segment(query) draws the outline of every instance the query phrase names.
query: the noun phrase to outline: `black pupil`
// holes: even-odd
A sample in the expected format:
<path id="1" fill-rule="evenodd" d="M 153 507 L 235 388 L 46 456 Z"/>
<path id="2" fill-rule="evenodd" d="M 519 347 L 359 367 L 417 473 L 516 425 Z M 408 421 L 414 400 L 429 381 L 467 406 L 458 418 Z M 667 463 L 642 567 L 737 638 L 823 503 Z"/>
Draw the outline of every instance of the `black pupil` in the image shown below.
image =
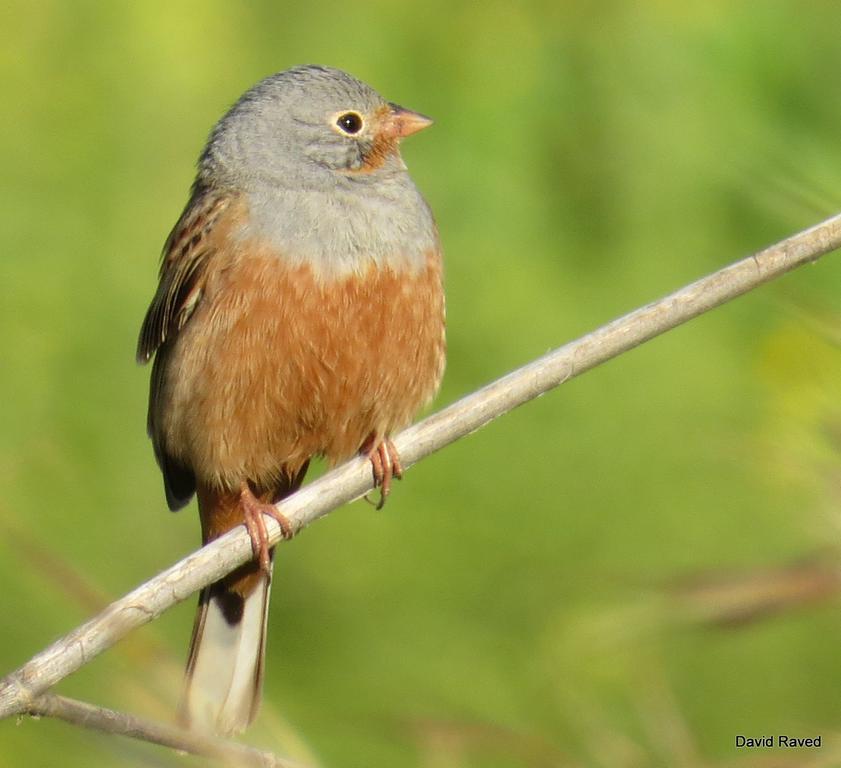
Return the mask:
<path id="1" fill-rule="evenodd" d="M 352 134 L 358 133 L 362 127 L 362 121 L 359 115 L 355 113 L 346 113 L 338 118 L 337 124 L 347 133 Z"/>

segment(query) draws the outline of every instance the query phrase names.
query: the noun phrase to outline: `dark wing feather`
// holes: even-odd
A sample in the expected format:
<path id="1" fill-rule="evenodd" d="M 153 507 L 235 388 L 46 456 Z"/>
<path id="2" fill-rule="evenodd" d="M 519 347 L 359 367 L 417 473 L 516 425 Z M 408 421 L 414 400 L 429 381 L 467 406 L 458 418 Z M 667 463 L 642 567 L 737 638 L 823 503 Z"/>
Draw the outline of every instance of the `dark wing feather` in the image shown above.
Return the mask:
<path id="1" fill-rule="evenodd" d="M 183 327 L 200 299 L 202 273 L 212 251 L 207 242 L 207 237 L 221 214 L 228 205 L 228 198 L 216 196 L 202 189 L 196 189 L 184 212 L 165 243 L 159 277 L 158 289 L 148 310 L 141 329 L 136 354 L 138 362 L 147 363 L 156 350 Z"/>
<path id="2" fill-rule="evenodd" d="M 218 219 L 229 203 L 229 199 L 196 187 L 184 212 L 165 243 L 159 277 L 159 285 L 142 325 L 136 353 L 138 362 L 146 364 L 154 354 L 147 422 L 147 431 L 152 439 L 156 458 L 163 474 L 167 502 L 170 509 L 174 511 L 186 505 L 195 491 L 195 477 L 192 469 L 179 462 L 165 449 L 157 422 L 161 405 L 160 400 L 170 350 L 178 332 L 187 322 L 201 299 L 205 269 L 214 252 L 208 236 Z"/>
<path id="3" fill-rule="evenodd" d="M 195 492 L 196 483 L 193 471 L 165 450 L 162 437 L 156 423 L 156 418 L 159 411 L 158 400 L 168 359 L 168 344 L 165 344 L 158 352 L 153 363 L 147 421 L 147 431 L 152 440 L 155 457 L 162 472 L 167 505 L 171 511 L 176 511 L 187 505 Z"/>

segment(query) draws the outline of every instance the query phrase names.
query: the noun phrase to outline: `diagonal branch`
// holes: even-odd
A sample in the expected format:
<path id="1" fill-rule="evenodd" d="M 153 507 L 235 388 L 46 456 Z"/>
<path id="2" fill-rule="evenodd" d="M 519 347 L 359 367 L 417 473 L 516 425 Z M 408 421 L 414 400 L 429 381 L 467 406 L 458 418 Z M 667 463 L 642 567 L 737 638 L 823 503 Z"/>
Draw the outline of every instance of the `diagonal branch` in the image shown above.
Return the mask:
<path id="1" fill-rule="evenodd" d="M 841 246 L 841 213 L 749 257 L 720 270 L 557 349 L 474 392 L 393 438 L 405 468 L 456 440 L 475 431 L 501 415 L 580 374 L 631 349 L 648 340 Z M 31 659 L 25 665 L 0 681 L 0 719 L 30 709 L 36 697 L 104 651 L 132 630 L 152 620 L 178 602 L 233 570 L 252 556 L 250 540 L 243 526 L 237 528 L 157 575 Z M 296 531 L 373 488 L 369 462 L 358 457 L 318 479 L 282 502 L 283 512 Z M 280 541 L 280 529 L 275 521 L 266 520 L 272 546 Z"/>
<path id="2" fill-rule="evenodd" d="M 47 716 L 63 720 L 71 724 L 107 733 L 134 738 L 220 761 L 232 768 L 304 768 L 301 764 L 280 758 L 270 753 L 244 745 L 189 731 L 180 728 L 89 704 L 84 702 L 50 693 L 46 693 L 37 697 L 28 709 L 28 714 L 35 716 Z"/>

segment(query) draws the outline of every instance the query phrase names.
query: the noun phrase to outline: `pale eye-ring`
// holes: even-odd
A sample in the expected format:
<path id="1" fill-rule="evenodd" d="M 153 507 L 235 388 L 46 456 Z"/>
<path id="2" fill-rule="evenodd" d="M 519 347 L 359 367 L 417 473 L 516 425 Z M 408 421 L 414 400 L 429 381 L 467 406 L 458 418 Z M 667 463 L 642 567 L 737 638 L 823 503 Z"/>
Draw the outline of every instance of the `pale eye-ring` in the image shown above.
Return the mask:
<path id="1" fill-rule="evenodd" d="M 364 122 L 362 117 L 359 113 L 352 111 L 342 113 L 337 119 L 336 122 L 337 127 L 349 135 L 354 135 L 358 133 L 362 130 Z"/>

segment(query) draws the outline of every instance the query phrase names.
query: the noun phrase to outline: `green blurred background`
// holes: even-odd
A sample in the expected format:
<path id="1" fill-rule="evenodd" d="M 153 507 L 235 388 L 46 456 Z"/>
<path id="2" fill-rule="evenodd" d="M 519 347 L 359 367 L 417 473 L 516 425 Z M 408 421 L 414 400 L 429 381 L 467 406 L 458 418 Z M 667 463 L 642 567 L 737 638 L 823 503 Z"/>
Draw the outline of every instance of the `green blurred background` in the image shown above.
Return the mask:
<path id="1" fill-rule="evenodd" d="M 482 2 L 287 4 L 275 2 L 43 2 L 5 4 L 0 14 L 0 127 L 0 326 L 2 330 L 0 462 L 0 673 L 10 670 L 113 599 L 192 550 L 199 540 L 195 511 L 169 514 L 144 428 L 148 371 L 134 365 L 135 334 L 154 288 L 159 248 L 185 201 L 196 157 L 213 122 L 242 91 L 269 73 L 306 61 L 345 67 L 392 99 L 436 118 L 435 128 L 407 142 L 404 156 L 439 220 L 447 259 L 449 362 L 439 406 L 589 329 L 841 209 L 841 6 L 833 2 Z M 272 610 L 265 709 L 245 740 L 324 768 L 351 766 L 681 766 L 841 764 L 841 606 L 838 599 L 841 522 L 841 258 L 835 254 L 581 377 L 413 468 L 383 513 L 357 502 L 308 530 L 279 553 Z M 192 598 L 59 685 L 58 691 L 147 716 L 171 718 L 192 621 Z M 202 762 L 51 721 L 0 722 L 0 766 L 184 766 Z M 759 753 L 733 749 L 737 734 L 823 736 L 820 752 Z"/>

